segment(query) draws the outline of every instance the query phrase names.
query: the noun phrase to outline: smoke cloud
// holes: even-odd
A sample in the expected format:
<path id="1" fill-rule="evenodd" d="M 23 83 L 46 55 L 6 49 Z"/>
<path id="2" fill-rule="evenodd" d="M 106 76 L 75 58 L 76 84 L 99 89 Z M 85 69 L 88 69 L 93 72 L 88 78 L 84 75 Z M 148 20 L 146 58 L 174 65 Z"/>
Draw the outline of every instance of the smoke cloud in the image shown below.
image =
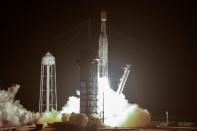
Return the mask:
<path id="1" fill-rule="evenodd" d="M 119 92 L 112 89 L 111 88 L 109 84 L 109 81 L 107 77 L 103 77 L 99 79 L 99 89 L 100 93 L 99 97 L 102 101 L 103 95 L 102 93 L 104 92 L 104 110 L 105 118 L 104 118 L 106 126 L 117 127 L 146 127 L 150 125 L 151 117 L 150 118 L 150 113 L 145 109 L 140 108 L 137 104 L 130 104 L 123 93 L 119 94 Z"/>
<path id="2" fill-rule="evenodd" d="M 86 114 L 80 113 L 72 113 L 70 116 L 69 121 L 71 124 L 76 125 L 83 127 L 86 127 L 88 123 L 88 119 L 89 120 Z"/>
<path id="3" fill-rule="evenodd" d="M 115 91 L 110 88 L 105 88 L 105 126 L 118 127 L 146 127 L 150 125 L 151 120 L 151 116 L 149 112 L 145 109 L 140 108 L 137 104 L 133 104 L 129 103 L 127 99 L 126 100 L 124 94 L 119 94 Z M 74 117 L 74 122 L 71 123 L 83 126 L 87 123 L 91 125 L 92 123 L 97 125 L 101 127 L 102 126 L 104 126 L 101 119 L 95 114 L 94 114 L 88 119 L 86 119 L 85 114 L 80 114 L 79 111 L 80 98 L 79 97 L 71 96 L 68 101 L 62 109 L 61 113 L 63 113 L 67 114 L 65 118 L 67 118 L 64 120 L 71 121 L 68 114 L 72 112 L 72 117 L 73 117 Z M 72 118 L 72 122 L 73 120 L 73 118 Z"/>
<path id="4" fill-rule="evenodd" d="M 79 97 L 71 96 L 70 96 L 66 104 L 62 107 L 62 111 L 61 112 L 62 114 L 65 113 L 69 114 L 74 113 L 79 113 L 80 109 L 80 98 Z"/>
<path id="5" fill-rule="evenodd" d="M 96 124 L 101 127 L 105 125 L 105 126 L 116 127 L 146 127 L 150 125 L 151 120 L 151 116 L 149 112 L 145 109 L 140 108 L 137 104 L 133 104 L 129 103 L 124 94 L 120 94 L 112 89 L 110 88 L 108 80 L 109 79 L 103 78 L 99 81 L 99 92 L 98 99 L 102 100 L 103 96 L 101 95 L 103 95 L 102 91 L 104 91 L 104 106 L 105 116 L 104 121 L 105 121 L 104 125 L 103 122 L 101 118 L 96 114 L 91 114 L 93 115 L 88 117 L 84 114 L 80 112 L 80 102 L 79 91 L 77 91 L 77 96 L 70 96 L 67 102 L 62 108 L 62 110 L 58 113 L 59 112 L 44 113 L 41 117 L 40 123 L 41 122 L 46 123 L 50 122 L 65 121 L 69 122 L 72 124 L 84 127 L 85 126 L 89 125 Z"/>
<path id="6" fill-rule="evenodd" d="M 61 122 L 62 121 L 62 117 L 61 113 L 56 111 L 51 111 L 53 112 L 45 112 L 41 114 L 37 122 L 38 123 L 48 123 Z"/>
<path id="7" fill-rule="evenodd" d="M 131 104 L 128 108 L 128 112 L 125 112 L 125 115 L 127 115 L 119 124 L 120 127 L 146 127 L 150 125 L 151 123 L 150 124 L 151 120 L 150 113 L 146 110 L 141 108 L 136 104 Z"/>
<path id="8" fill-rule="evenodd" d="M 36 114 L 26 110 L 22 105 L 21 105 L 19 100 L 14 100 L 15 96 L 18 91 L 20 87 L 20 86 L 16 84 L 16 85 L 13 86 L 8 88 L 8 91 L 2 90 L 0 90 L 0 127 L 14 126 L 18 126 L 30 124 L 34 123 L 34 122 L 36 119 Z"/>

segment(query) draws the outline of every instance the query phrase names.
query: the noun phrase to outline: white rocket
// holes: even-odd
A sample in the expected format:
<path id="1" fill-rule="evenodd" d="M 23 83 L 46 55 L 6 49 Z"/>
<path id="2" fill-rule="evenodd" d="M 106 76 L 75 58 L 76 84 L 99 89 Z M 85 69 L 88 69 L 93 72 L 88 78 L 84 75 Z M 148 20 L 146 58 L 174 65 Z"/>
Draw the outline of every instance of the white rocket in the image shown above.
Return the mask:
<path id="1" fill-rule="evenodd" d="M 107 19 L 106 12 L 102 11 L 101 14 L 101 33 L 99 39 L 99 48 L 98 55 L 99 59 L 98 66 L 99 77 L 101 78 L 102 77 L 107 77 L 108 79 L 108 43 L 106 29 L 106 23 Z"/>

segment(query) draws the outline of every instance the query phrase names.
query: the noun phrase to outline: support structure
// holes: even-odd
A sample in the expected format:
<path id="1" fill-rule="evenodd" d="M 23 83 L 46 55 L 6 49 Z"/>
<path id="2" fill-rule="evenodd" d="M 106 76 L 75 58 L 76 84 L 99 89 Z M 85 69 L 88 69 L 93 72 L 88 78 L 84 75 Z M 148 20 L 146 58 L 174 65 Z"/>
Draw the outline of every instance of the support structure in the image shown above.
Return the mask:
<path id="1" fill-rule="evenodd" d="M 107 19 L 106 12 L 102 11 L 101 14 L 101 31 L 99 39 L 99 45 L 98 50 L 86 50 L 81 53 L 80 58 L 80 74 L 81 72 L 80 79 L 80 112 L 85 114 L 89 116 L 95 114 L 99 116 L 100 116 L 104 123 L 104 87 L 100 87 L 98 86 L 102 84 L 99 84 L 100 80 L 104 78 L 108 80 L 108 43 L 106 29 L 106 23 Z"/>
<path id="2" fill-rule="evenodd" d="M 124 88 L 129 74 L 130 73 L 130 69 L 131 65 L 125 65 L 127 66 L 122 69 L 124 69 L 124 73 L 121 79 L 120 78 L 120 83 L 118 87 L 117 93 L 120 94 L 122 94 Z"/>
<path id="3" fill-rule="evenodd" d="M 44 112 L 48 112 L 53 110 L 57 110 L 57 98 L 56 81 L 56 71 L 55 58 L 51 53 L 47 52 L 43 58 L 42 56 L 41 65 L 41 72 L 40 89 L 39 107 L 39 111 L 40 113 Z"/>
<path id="4" fill-rule="evenodd" d="M 80 111 L 81 113 L 85 113 L 88 117 L 89 116 L 93 114 L 98 114 L 97 109 L 98 105 L 97 104 L 98 87 L 97 80 L 97 68 L 98 63 L 96 59 L 95 61 L 96 55 L 96 51 L 94 50 L 82 50 L 80 54 L 80 63 L 79 61 L 80 69 Z"/>

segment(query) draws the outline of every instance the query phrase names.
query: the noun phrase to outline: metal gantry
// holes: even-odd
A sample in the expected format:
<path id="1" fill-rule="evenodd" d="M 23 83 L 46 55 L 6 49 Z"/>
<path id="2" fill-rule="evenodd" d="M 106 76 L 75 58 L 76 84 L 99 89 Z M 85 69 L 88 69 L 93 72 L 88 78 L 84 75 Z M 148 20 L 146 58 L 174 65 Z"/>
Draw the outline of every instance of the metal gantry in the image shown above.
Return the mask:
<path id="1" fill-rule="evenodd" d="M 80 112 L 85 114 L 89 116 L 95 114 L 96 114 L 101 117 L 101 118 L 104 122 L 104 87 L 99 87 L 99 80 L 105 78 L 108 80 L 108 43 L 106 29 L 106 23 L 107 19 L 106 12 L 102 11 L 101 14 L 101 31 L 99 39 L 99 45 L 98 50 L 94 51 L 90 50 L 86 51 L 83 51 L 80 56 L 80 70 L 81 74 L 80 79 Z M 102 89 L 102 92 L 98 91 Z"/>
<path id="2" fill-rule="evenodd" d="M 122 94 L 124 88 L 129 74 L 130 73 L 130 69 L 131 65 L 127 65 L 122 69 L 124 69 L 124 73 L 121 78 L 120 81 L 117 92 L 118 94 Z"/>
<path id="3" fill-rule="evenodd" d="M 92 50 L 86 50 L 82 52 L 81 51 L 80 60 L 80 97 L 80 112 L 83 113 L 84 113 L 89 116 L 93 114 L 97 114 L 98 113 L 97 110 L 98 105 L 97 103 L 98 99 L 97 98 L 98 92 L 97 75 L 97 65 L 98 65 L 96 60 L 93 59 L 96 57 L 96 51 Z"/>

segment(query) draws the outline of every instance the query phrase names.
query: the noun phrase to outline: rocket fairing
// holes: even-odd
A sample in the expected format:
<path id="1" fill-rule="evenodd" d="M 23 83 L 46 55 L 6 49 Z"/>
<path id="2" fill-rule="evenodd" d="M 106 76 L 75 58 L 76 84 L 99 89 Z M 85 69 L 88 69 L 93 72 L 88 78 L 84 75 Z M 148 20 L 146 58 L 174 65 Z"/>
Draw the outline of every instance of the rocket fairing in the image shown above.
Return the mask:
<path id="1" fill-rule="evenodd" d="M 106 23 L 107 19 L 106 12 L 102 11 L 101 14 L 101 33 L 99 39 L 99 49 L 98 53 L 99 61 L 98 69 L 99 73 L 99 77 L 108 77 L 108 43 L 106 31 Z"/>

